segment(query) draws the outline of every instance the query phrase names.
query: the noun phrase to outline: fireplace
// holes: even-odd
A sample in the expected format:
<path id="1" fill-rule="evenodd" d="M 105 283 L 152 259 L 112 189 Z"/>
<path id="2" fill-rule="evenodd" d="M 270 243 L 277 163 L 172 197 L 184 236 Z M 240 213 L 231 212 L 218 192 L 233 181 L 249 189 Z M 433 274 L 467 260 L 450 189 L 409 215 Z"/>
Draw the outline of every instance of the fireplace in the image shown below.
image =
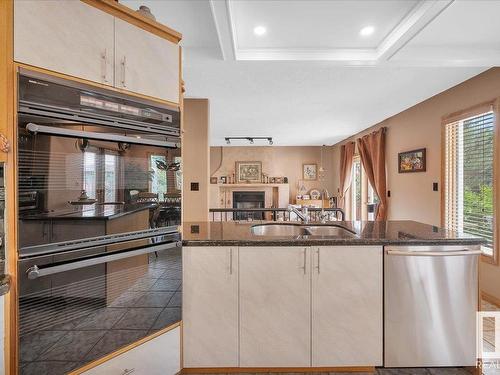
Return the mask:
<path id="1" fill-rule="evenodd" d="M 233 208 L 238 208 L 242 209 L 251 208 L 265 208 L 265 192 L 261 191 L 234 191 L 233 194 Z M 264 212 L 235 212 L 234 215 L 234 220 L 246 220 L 250 219 L 257 220 L 264 220 Z"/>

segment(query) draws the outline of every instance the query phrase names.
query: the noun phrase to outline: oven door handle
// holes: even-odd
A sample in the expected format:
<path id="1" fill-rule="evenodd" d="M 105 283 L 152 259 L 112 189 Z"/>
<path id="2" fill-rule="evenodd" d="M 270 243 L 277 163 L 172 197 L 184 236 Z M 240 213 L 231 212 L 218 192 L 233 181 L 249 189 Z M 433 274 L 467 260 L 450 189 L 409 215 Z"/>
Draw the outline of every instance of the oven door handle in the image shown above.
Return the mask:
<path id="1" fill-rule="evenodd" d="M 471 250 L 463 249 L 465 250 L 447 251 L 408 251 L 390 250 L 386 250 L 386 255 L 399 256 L 425 256 L 435 257 L 458 256 L 470 256 L 483 254 L 481 250 Z"/>
<path id="2" fill-rule="evenodd" d="M 86 267 L 137 256 L 151 253 L 181 246 L 181 241 L 174 242 L 137 249 L 136 250 L 116 252 L 108 255 L 104 254 L 97 256 L 80 260 L 77 260 L 52 266 L 40 266 L 34 265 L 28 269 L 26 272 L 28 279 L 33 280 L 43 276 L 69 271 Z"/>
<path id="3" fill-rule="evenodd" d="M 93 132 L 76 130 L 40 125 L 33 123 L 28 123 L 25 128 L 30 132 L 36 134 L 36 133 L 51 134 L 66 137 L 82 138 L 106 141 L 127 143 L 172 148 L 180 148 L 180 143 L 176 142 L 156 140 L 145 138 L 141 138 L 114 134 Z"/>

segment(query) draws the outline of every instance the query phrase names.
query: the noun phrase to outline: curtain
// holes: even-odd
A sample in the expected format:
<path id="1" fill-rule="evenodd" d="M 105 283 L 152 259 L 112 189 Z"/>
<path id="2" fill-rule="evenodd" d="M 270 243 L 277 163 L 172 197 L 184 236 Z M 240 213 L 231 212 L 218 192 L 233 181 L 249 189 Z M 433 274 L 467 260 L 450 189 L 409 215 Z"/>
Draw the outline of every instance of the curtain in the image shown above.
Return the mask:
<path id="1" fill-rule="evenodd" d="M 346 144 L 341 146 L 340 165 L 340 186 L 339 207 L 345 209 L 345 196 L 351 184 L 352 172 L 352 166 L 355 149 L 355 142 L 349 142 Z"/>
<path id="2" fill-rule="evenodd" d="M 379 203 L 377 207 L 376 220 L 386 220 L 387 216 L 386 178 L 385 157 L 385 138 L 386 128 L 384 127 L 357 140 L 358 151 L 360 155 L 361 161 L 369 182 L 377 195 L 379 199 Z"/>

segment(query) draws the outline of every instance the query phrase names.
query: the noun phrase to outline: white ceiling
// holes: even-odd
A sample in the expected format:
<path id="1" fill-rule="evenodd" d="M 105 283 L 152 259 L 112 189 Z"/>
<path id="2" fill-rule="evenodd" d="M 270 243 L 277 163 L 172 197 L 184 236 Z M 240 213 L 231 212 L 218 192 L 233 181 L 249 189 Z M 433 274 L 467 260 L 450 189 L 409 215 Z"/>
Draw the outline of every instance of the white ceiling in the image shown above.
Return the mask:
<path id="1" fill-rule="evenodd" d="M 396 1 L 392 0 L 378 1 L 365 0 L 355 1 L 326 1 L 322 0 L 294 1 L 241 0 L 229 2 L 237 47 L 241 49 L 266 48 L 301 48 L 305 49 L 318 48 L 376 48 L 380 43 L 403 19 L 419 1 Z M 359 32 L 362 27 L 378 24 L 373 36 L 369 38 L 360 37 Z M 266 37 L 255 37 L 253 30 L 256 24 L 265 26 L 267 30 Z"/>
<path id="2" fill-rule="evenodd" d="M 352 0 L 348 1 L 326 0 L 183 0 L 120 0 L 134 9 L 143 4 L 149 6 L 159 21 L 183 33 L 184 59 L 184 77 L 186 84 L 186 97 L 205 97 L 211 100 L 211 144 L 222 145 L 226 136 L 273 136 L 275 145 L 310 145 L 333 144 L 413 105 L 453 86 L 495 65 L 500 65 L 500 24 L 496 21 L 500 10 L 500 0 Z M 366 26 L 374 26 L 375 32 L 370 37 L 360 37 L 359 30 Z M 260 37 L 253 34 L 255 26 L 266 26 L 267 33 Z"/>

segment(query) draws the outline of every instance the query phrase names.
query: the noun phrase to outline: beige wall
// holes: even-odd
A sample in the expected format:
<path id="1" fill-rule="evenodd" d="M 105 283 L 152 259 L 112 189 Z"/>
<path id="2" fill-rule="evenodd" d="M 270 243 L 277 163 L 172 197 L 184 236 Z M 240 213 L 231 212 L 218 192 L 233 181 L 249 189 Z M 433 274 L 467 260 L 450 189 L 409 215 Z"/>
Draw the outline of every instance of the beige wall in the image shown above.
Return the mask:
<path id="1" fill-rule="evenodd" d="M 182 201 L 183 207 L 183 222 L 200 221 L 207 221 L 209 216 L 209 170 L 210 166 L 209 143 L 209 103 L 208 99 L 185 99 L 184 104 L 182 157 L 183 169 L 183 197 Z M 191 191 L 190 187 L 192 182 L 199 182 L 199 191 Z"/>
<path id="2" fill-rule="evenodd" d="M 263 173 L 267 174 L 271 177 L 288 177 L 289 181 L 291 202 L 293 202 L 297 193 L 297 185 L 299 180 L 302 180 L 302 165 L 305 163 L 317 163 L 319 168 L 321 157 L 321 147 L 317 146 L 302 146 L 298 147 L 292 146 L 236 146 L 232 147 L 211 147 L 210 158 L 212 176 L 218 177 L 231 175 L 234 173 L 236 161 L 261 161 Z M 323 152 L 323 164 L 326 171 L 324 180 L 320 181 L 308 181 L 304 183 L 308 191 L 313 188 L 320 189 L 326 188 L 332 194 L 334 193 L 333 188 L 333 177 L 336 173 L 333 170 L 332 148 L 328 147 L 324 147 Z"/>
<path id="3" fill-rule="evenodd" d="M 445 115 L 500 97 L 500 68 L 493 68 L 479 75 L 398 114 L 349 139 L 349 141 L 384 125 L 388 128 L 386 153 L 387 163 L 387 187 L 391 192 L 391 196 L 388 200 L 389 205 L 388 220 L 397 220 L 410 219 L 434 225 L 440 225 L 440 192 L 432 192 L 432 182 L 439 182 L 441 191 L 441 119 Z M 406 174 L 399 174 L 397 167 L 397 154 L 402 151 L 415 149 L 427 147 L 427 172 Z M 500 267 L 481 263 L 481 286 L 484 291 L 500 299 Z M 334 146 L 334 168 L 338 171 L 341 143 Z M 334 186 L 336 191 L 339 185 L 339 179 L 337 175 L 334 179 Z"/>

